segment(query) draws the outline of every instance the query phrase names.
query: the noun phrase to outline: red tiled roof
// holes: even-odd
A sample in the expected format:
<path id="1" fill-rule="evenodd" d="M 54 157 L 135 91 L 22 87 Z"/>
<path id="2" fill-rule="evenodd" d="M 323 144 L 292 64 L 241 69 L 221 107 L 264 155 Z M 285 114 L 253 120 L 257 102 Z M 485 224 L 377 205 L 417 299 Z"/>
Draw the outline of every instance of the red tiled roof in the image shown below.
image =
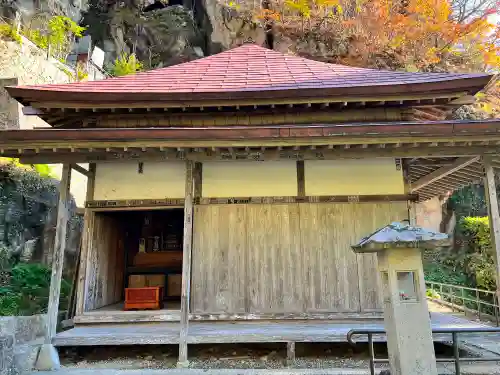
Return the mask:
<path id="1" fill-rule="evenodd" d="M 83 99 L 82 94 L 95 94 L 85 96 L 86 101 L 101 100 L 115 101 L 131 99 L 156 100 L 194 100 L 207 99 L 262 98 L 285 97 L 289 98 L 318 96 L 325 97 L 332 95 L 391 94 L 426 91 L 453 90 L 468 91 L 473 94 L 481 89 L 492 78 L 485 74 L 415 73 L 366 69 L 325 63 L 285 54 L 251 44 L 246 45 L 198 60 L 128 76 L 96 81 L 62 84 L 23 86 L 8 89 L 11 95 L 21 100 L 43 96 L 44 92 L 59 94 L 58 101 Z M 419 85 L 428 85 L 417 90 Z"/>

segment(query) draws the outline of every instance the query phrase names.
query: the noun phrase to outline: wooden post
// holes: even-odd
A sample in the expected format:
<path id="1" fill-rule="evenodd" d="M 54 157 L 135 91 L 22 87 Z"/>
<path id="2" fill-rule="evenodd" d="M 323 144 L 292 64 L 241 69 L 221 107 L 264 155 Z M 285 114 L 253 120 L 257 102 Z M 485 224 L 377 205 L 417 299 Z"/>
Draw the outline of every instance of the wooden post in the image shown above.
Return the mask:
<path id="1" fill-rule="evenodd" d="M 202 178 L 202 163 L 200 162 L 195 162 L 194 164 L 193 179 L 193 185 L 194 183 L 193 192 L 194 198 L 201 198 L 202 196 L 202 182 L 201 184 Z"/>
<path id="2" fill-rule="evenodd" d="M 485 189 L 485 195 L 487 202 L 489 216 L 491 243 L 493 249 L 495 249 L 496 278 L 497 290 L 497 296 L 500 296 L 500 215 L 496 190 L 495 176 L 491 160 L 488 156 L 483 156 L 483 162 L 485 173 L 484 183 Z"/>
<path id="3" fill-rule="evenodd" d="M 416 202 L 409 202 L 408 205 L 409 221 L 410 225 L 415 226 L 417 225 L 417 211 Z"/>
<path id="4" fill-rule="evenodd" d="M 300 197 L 304 197 L 306 196 L 305 187 L 305 165 L 303 160 L 300 160 L 296 162 L 297 177 L 297 196 Z"/>
<path id="5" fill-rule="evenodd" d="M 295 342 L 287 342 L 287 364 L 288 366 L 292 366 L 295 362 Z"/>
<path id="6" fill-rule="evenodd" d="M 184 221 L 183 244 L 182 286 L 181 297 L 181 321 L 179 344 L 179 350 L 178 367 L 185 367 L 188 363 L 187 343 L 189 314 L 190 288 L 191 280 L 191 261 L 192 249 L 193 215 L 193 201 L 194 187 L 193 176 L 194 162 L 189 160 L 186 163 L 185 201 L 184 206 Z"/>
<path id="7" fill-rule="evenodd" d="M 85 304 L 86 296 L 88 291 L 86 287 L 87 283 L 87 266 L 89 249 L 92 245 L 93 235 L 94 212 L 87 208 L 85 208 L 84 219 L 84 226 L 82 236 L 80 254 L 80 260 L 78 268 L 78 277 L 76 297 L 76 304 L 75 315 L 81 315 L 85 310 Z M 89 174 L 87 178 L 86 202 L 93 200 L 94 196 L 95 178 L 96 164 L 92 162 L 89 166 Z"/>
<path id="8" fill-rule="evenodd" d="M 69 164 L 64 164 L 59 189 L 59 196 L 57 220 L 56 232 L 53 258 L 52 265 L 51 281 L 48 305 L 47 320 L 47 328 L 45 338 L 45 344 L 51 344 L 52 340 L 56 333 L 58 318 L 58 312 L 62 272 L 64 260 L 64 253 L 66 245 L 66 235 L 68 222 L 69 210 L 71 169 Z"/>

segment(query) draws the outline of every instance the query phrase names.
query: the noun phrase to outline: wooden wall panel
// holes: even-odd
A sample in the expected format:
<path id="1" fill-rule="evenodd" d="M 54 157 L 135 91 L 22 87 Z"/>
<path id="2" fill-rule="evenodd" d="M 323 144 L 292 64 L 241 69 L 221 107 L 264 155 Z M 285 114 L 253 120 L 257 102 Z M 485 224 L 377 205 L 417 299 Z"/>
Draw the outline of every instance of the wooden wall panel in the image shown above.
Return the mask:
<path id="1" fill-rule="evenodd" d="M 194 313 L 240 313 L 255 314 L 346 312 L 380 311 L 381 307 L 375 255 L 355 255 L 350 246 L 382 226 L 395 220 L 401 220 L 407 217 L 406 202 L 374 204 L 332 204 L 328 203 L 227 205 L 211 205 L 197 206 L 195 210 L 193 262 L 193 286 L 192 305 Z"/>
<path id="2" fill-rule="evenodd" d="M 87 276 L 87 283 L 88 287 L 86 295 L 85 307 L 85 311 L 93 310 L 122 300 L 124 283 L 124 253 L 123 235 L 119 223 L 117 219 L 109 215 L 96 213 L 94 219 L 93 241 L 88 249 L 87 266 L 88 271 Z"/>
<path id="3" fill-rule="evenodd" d="M 247 288 L 246 282 L 246 237 L 241 235 L 245 233 L 245 205 L 220 205 L 216 206 L 195 206 L 194 233 L 194 245 L 192 267 L 192 289 L 191 310 L 195 313 L 209 311 L 214 313 L 227 312 L 244 312 L 245 308 Z"/>

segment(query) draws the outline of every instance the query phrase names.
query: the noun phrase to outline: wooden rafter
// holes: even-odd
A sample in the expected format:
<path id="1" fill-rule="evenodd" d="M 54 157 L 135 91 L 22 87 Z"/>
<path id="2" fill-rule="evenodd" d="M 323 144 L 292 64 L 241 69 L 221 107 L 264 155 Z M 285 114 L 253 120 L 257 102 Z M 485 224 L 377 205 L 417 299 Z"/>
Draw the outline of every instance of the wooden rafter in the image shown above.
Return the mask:
<path id="1" fill-rule="evenodd" d="M 478 161 L 480 156 L 476 156 L 474 157 L 469 157 L 459 158 L 451 165 L 440 168 L 416 181 L 411 184 L 411 191 L 415 192 L 432 183 L 439 180 L 448 175 L 452 174 L 457 171 L 465 167 Z"/>
<path id="2" fill-rule="evenodd" d="M 71 168 L 83 175 L 87 177 L 92 177 L 93 175 L 94 174 L 90 171 L 84 168 L 77 164 L 71 164 Z"/>

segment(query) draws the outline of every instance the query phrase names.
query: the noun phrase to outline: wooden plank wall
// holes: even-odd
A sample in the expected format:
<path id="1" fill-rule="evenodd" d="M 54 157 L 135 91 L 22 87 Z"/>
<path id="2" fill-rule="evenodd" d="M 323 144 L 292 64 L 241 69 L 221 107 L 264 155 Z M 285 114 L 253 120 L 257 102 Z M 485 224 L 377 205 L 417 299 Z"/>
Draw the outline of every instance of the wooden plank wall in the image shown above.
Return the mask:
<path id="1" fill-rule="evenodd" d="M 87 290 L 85 302 L 85 311 L 90 311 L 111 304 L 116 303 L 122 300 L 124 288 L 124 267 L 125 255 L 122 229 L 116 217 L 96 212 L 94 220 L 93 240 L 87 256 L 87 267 L 88 271 L 87 276 Z"/>
<path id="2" fill-rule="evenodd" d="M 227 205 L 195 206 L 192 288 L 192 313 L 244 313 L 255 314 L 345 312 L 368 312 L 381 310 L 375 255 L 357 255 L 350 249 L 351 245 L 390 221 L 408 219 L 407 203 L 401 202 L 387 203 L 334 204 L 326 203 Z"/>

